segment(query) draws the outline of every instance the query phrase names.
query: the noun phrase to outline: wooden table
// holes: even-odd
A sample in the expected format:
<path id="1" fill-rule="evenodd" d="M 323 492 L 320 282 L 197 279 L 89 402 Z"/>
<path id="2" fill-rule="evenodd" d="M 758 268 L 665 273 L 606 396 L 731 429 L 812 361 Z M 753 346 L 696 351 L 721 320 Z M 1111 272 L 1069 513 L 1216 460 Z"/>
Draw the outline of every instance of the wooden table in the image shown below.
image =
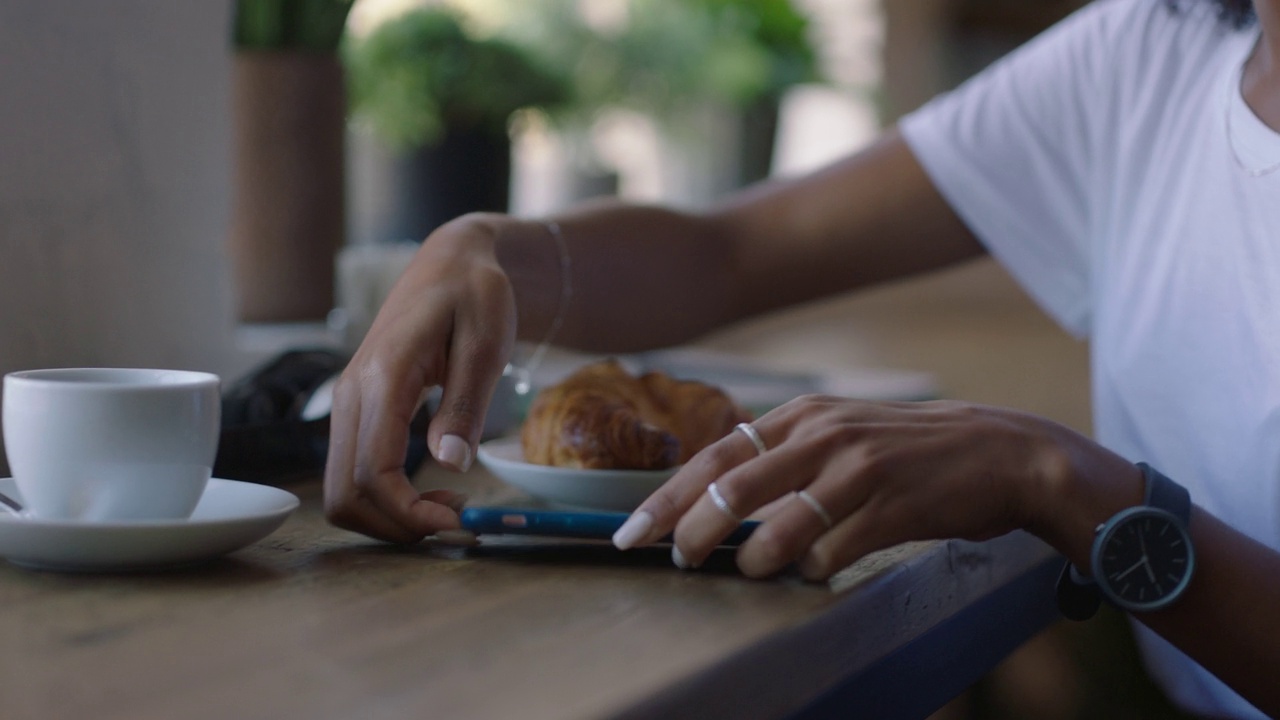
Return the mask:
<path id="1" fill-rule="evenodd" d="M 1020 532 L 982 544 L 952 541 L 909 544 L 869 557 L 825 584 L 808 584 L 793 576 L 754 582 L 734 573 L 731 554 L 716 555 L 702 571 L 676 571 L 665 547 L 621 553 L 604 544 L 551 544 L 510 539 L 468 550 L 425 544 L 410 548 L 388 547 L 327 526 L 320 514 L 317 482 L 290 487 L 304 500 L 301 508 L 276 534 L 256 545 L 204 566 L 158 574 L 83 576 L 30 572 L 0 563 L 0 717 L 10 720 L 193 718 L 522 718 L 758 718 L 860 716 L 921 717 L 957 693 L 1055 616 L 1050 592 L 1059 561 L 1046 546 Z M 458 477 L 427 469 L 423 485 L 451 485 L 472 493 L 474 503 L 505 502 L 512 493 L 480 469 Z M 969 357 L 944 346 L 956 333 L 930 335 L 939 341 L 923 349 L 921 358 Z M 1055 408 L 1070 414 L 1079 383 L 1066 386 Z M 749 340 L 731 333 L 718 341 L 722 350 Z M 978 377 L 985 370 L 948 375 L 943 380 Z"/>
<path id="2" fill-rule="evenodd" d="M 876 717 L 919 715 L 958 692 L 1053 616 L 1045 591 L 1053 553 L 1029 536 L 1012 535 L 991 543 L 913 543 L 869 558 L 822 585 L 789 576 L 763 583 L 737 576 L 727 550 L 695 573 L 675 570 L 665 547 L 620 553 L 603 543 L 554 543 L 503 537 L 476 548 L 384 546 L 328 526 L 320 515 L 317 483 L 294 486 L 304 505 L 275 535 L 250 548 L 203 566 L 157 574 L 110 576 L 50 574 L 0 566 L 0 691 L 4 718 L 413 718 L 785 717 L 853 701 Z M 513 495 L 480 469 L 458 478 L 430 468 L 423 481 L 466 489 L 479 502 L 505 502 Z"/>

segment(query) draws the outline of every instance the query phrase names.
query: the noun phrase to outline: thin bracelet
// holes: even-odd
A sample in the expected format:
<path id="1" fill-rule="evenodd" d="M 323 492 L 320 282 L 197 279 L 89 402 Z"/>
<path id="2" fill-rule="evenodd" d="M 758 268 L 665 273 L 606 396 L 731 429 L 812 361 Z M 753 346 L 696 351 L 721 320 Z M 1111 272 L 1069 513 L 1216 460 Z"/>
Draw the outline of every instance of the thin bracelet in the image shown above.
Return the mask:
<path id="1" fill-rule="evenodd" d="M 531 355 L 527 363 L 520 367 L 512 367 L 516 382 L 514 388 L 518 395 L 528 394 L 532 389 L 532 374 L 540 364 L 543 357 L 563 324 L 572 296 L 571 261 L 566 240 L 559 224 L 551 219 L 542 223 L 556 243 L 559 256 L 561 283 L 561 292 L 557 311 L 546 333 Z"/>

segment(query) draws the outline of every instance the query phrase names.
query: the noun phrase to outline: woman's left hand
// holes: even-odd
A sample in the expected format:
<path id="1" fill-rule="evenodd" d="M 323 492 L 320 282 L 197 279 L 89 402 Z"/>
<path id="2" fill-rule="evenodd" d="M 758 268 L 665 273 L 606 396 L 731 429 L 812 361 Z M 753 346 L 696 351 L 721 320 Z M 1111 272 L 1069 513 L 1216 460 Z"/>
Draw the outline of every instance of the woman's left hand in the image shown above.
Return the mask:
<path id="1" fill-rule="evenodd" d="M 698 567 L 739 522 L 771 503 L 769 515 L 738 551 L 737 563 L 747 576 L 766 577 L 797 561 L 805 578 L 824 579 L 868 553 L 910 540 L 952 538 L 983 540 L 1036 524 L 1050 490 L 1074 467 L 1095 465 L 1077 457 L 1082 450 L 1123 468 L 1125 461 L 1052 421 L 1009 410 L 948 401 L 917 403 L 875 403 L 820 396 L 804 396 L 773 410 L 752 423 L 767 449 L 761 454 L 746 433 L 735 431 L 697 455 L 639 507 L 614 540 L 622 548 L 653 542 L 674 530 L 673 560 L 682 567 Z M 726 507 L 719 507 L 708 487 L 713 483 Z"/>

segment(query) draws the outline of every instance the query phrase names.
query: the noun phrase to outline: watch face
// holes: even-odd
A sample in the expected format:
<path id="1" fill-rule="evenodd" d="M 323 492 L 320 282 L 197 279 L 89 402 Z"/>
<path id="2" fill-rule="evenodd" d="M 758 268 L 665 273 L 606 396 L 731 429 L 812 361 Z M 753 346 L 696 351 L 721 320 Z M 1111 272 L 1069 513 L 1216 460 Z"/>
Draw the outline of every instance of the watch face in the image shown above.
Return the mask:
<path id="1" fill-rule="evenodd" d="M 1133 611 L 1149 611 L 1167 606 L 1181 594 L 1189 582 L 1194 564 L 1194 556 L 1190 540 L 1181 522 L 1169 512 L 1151 507 L 1135 507 L 1120 513 L 1104 526 L 1096 542 L 1092 560 L 1094 577 L 1102 591 L 1119 607 Z"/>

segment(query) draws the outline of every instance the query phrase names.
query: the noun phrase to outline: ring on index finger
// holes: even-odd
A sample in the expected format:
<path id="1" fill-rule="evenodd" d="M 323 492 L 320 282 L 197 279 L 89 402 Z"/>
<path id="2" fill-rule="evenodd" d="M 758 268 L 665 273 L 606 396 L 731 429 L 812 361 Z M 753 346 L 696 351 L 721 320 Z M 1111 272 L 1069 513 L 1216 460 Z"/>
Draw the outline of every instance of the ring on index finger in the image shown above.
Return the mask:
<path id="1" fill-rule="evenodd" d="M 745 435 L 751 442 L 757 451 L 757 454 L 763 454 L 767 451 L 767 447 L 764 442 L 759 433 L 753 425 L 744 422 L 736 425 L 734 429 Z"/>

